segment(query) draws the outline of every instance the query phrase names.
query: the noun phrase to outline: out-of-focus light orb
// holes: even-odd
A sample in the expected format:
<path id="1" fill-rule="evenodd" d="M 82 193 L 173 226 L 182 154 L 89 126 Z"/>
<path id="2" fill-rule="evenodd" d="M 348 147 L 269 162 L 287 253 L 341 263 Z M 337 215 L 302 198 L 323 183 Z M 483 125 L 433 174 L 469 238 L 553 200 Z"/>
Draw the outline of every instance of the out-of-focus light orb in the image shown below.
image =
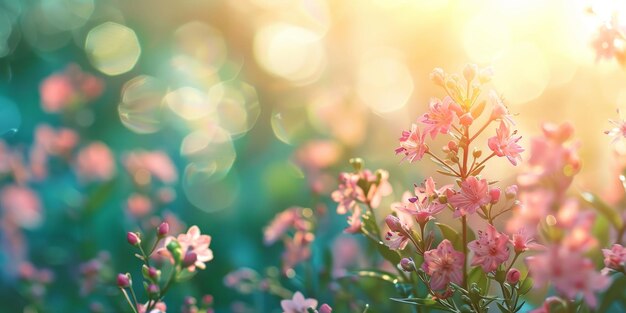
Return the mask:
<path id="1" fill-rule="evenodd" d="M 472 61 L 480 63 L 490 63 L 498 53 L 510 45 L 511 39 L 511 34 L 506 22 L 500 15 L 495 12 L 486 10 L 475 15 L 463 28 L 463 45 L 466 52 Z"/>
<path id="2" fill-rule="evenodd" d="M 27 42 L 33 47 L 42 52 L 48 52 L 56 50 L 64 46 L 70 42 L 71 36 L 70 32 L 65 31 L 58 28 L 54 25 L 45 17 L 45 13 L 40 5 L 31 7 L 20 17 L 20 21 L 22 33 Z"/>
<path id="3" fill-rule="evenodd" d="M 541 95 L 550 81 L 550 73 L 548 65 L 542 52 L 534 45 L 530 43 L 520 43 L 511 46 L 503 51 L 494 61 L 493 66 L 495 74 L 494 83 L 499 93 L 504 95 L 507 100 L 512 103 L 524 103 L 533 100 Z"/>
<path id="4" fill-rule="evenodd" d="M 95 5 L 93 0 L 42 0 L 41 5 L 46 19 L 57 28 L 61 30 L 72 30 L 83 26 L 90 18 L 94 11 Z"/>
<path id="5" fill-rule="evenodd" d="M 275 23 L 263 27 L 255 34 L 254 43 L 254 55 L 257 62 L 261 67 L 269 73 L 298 84 L 306 84 L 317 80 L 323 71 L 326 65 L 326 54 L 323 40 L 323 36 L 309 29 L 285 23 Z"/>
<path id="6" fill-rule="evenodd" d="M 299 140 L 305 129 L 305 112 L 303 112 L 297 108 L 290 109 L 274 110 L 270 121 L 271 127 L 276 138 L 285 143 L 291 145 L 295 144 Z"/>
<path id="7" fill-rule="evenodd" d="M 231 81 L 217 84 L 210 89 L 209 94 L 209 98 L 217 104 L 215 114 L 220 126 L 229 133 L 234 138 L 241 136 L 250 130 L 256 122 L 260 113 L 260 107 L 257 93 L 254 87 L 246 83 L 238 81 Z"/>
<path id="8" fill-rule="evenodd" d="M 180 149 L 181 155 L 187 158 L 197 171 L 202 171 L 208 180 L 216 181 L 222 179 L 230 170 L 236 158 L 236 152 L 230 134 L 218 126 L 210 126 L 205 129 L 195 131 L 189 134 L 183 139 Z"/>
<path id="9" fill-rule="evenodd" d="M 216 212 L 231 207 L 239 195 L 240 183 L 239 179 L 236 173 L 232 173 L 220 180 L 214 180 L 211 172 L 202 167 L 198 167 L 195 163 L 190 163 L 185 169 L 183 177 L 183 190 L 189 202 L 201 210 L 208 212 Z"/>
<path id="10" fill-rule="evenodd" d="M 85 44 L 85 50 L 93 66 L 105 74 L 112 76 L 123 74 L 131 70 L 136 64 L 141 53 L 141 48 L 137 36 L 133 30 L 123 25 L 112 22 L 105 22 L 89 31 Z"/>
<path id="11" fill-rule="evenodd" d="M 334 88 L 321 91 L 312 98 L 310 103 L 307 107 L 307 113 L 308 119 L 313 127 L 322 134 L 330 135 L 349 146 L 357 146 L 365 139 L 369 109 L 363 105 L 354 103 L 348 96 L 349 91 L 339 88 Z"/>
<path id="12" fill-rule="evenodd" d="M 14 102 L 9 99 L 0 96 L 0 137 L 9 136 L 17 132 L 21 124 L 21 116 L 20 112 Z"/>
<path id="13" fill-rule="evenodd" d="M 122 93 L 121 102 L 118 107 L 118 113 L 123 124 L 131 130 L 137 133 L 144 134 L 157 132 L 161 128 L 162 104 L 166 89 L 163 83 L 154 77 L 142 75 L 132 79 L 125 83 L 122 89 Z"/>
<path id="14" fill-rule="evenodd" d="M 207 93 L 192 87 L 183 87 L 170 92 L 165 97 L 165 101 L 173 112 L 187 120 L 196 120 L 205 117 L 215 110 L 215 103 L 209 99 Z"/>
<path id="15" fill-rule="evenodd" d="M 178 68 L 192 73 L 195 77 L 205 77 L 214 74 L 222 65 L 225 61 L 227 56 L 227 50 L 225 41 L 220 31 L 202 22 L 194 21 L 185 24 L 178 28 L 174 34 L 174 38 L 175 48 L 178 52 L 178 56 L 175 57 L 174 63 Z"/>
<path id="16" fill-rule="evenodd" d="M 13 24 L 7 13 L 0 7 L 0 57 L 5 56 L 9 54 L 11 50 L 8 42 L 10 37 L 13 30 Z"/>
<path id="17" fill-rule="evenodd" d="M 414 86 L 413 80 L 409 70 L 403 61 L 400 53 L 391 49 L 379 49 L 370 52 L 364 55 L 359 65 L 357 76 L 357 92 L 360 99 L 372 109 L 375 113 L 385 113 L 394 111 L 403 107 L 407 102 L 411 96 Z"/>

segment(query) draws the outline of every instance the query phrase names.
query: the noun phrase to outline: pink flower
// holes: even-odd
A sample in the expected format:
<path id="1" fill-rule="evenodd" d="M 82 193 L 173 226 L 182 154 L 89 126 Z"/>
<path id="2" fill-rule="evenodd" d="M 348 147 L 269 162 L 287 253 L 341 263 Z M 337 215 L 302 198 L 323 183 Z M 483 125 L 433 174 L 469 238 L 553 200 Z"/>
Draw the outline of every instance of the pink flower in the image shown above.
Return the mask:
<path id="1" fill-rule="evenodd" d="M 146 215 L 151 212 L 152 208 L 152 203 L 150 199 L 144 195 L 135 193 L 128 198 L 126 205 L 127 212 L 132 216 L 136 218 L 142 217 Z"/>
<path id="2" fill-rule="evenodd" d="M 34 228 L 40 225 L 42 221 L 42 205 L 38 196 L 34 191 L 27 187 L 15 185 L 9 185 L 0 190 L 0 206 L 3 211 L 3 217 L 6 221 L 20 226 L 26 228 Z"/>
<path id="3" fill-rule="evenodd" d="M 71 107 L 78 103 L 92 100 L 98 97 L 102 92 L 104 87 L 102 80 L 90 74 L 83 72 L 77 64 L 69 64 L 64 72 L 54 74 L 46 78 L 40 85 L 40 91 L 42 106 L 45 112 L 55 113 Z"/>
<path id="4" fill-rule="evenodd" d="M 386 234 L 385 243 L 390 249 L 395 250 L 403 250 L 406 246 L 410 238 L 408 234 L 409 230 L 407 225 L 402 223 L 398 217 L 392 215 L 388 215 L 385 220 L 386 223 L 390 230 Z"/>
<path id="5" fill-rule="evenodd" d="M 539 246 L 533 242 L 534 240 L 529 232 L 527 232 L 525 228 L 520 228 L 517 233 L 513 234 L 511 239 L 511 243 L 513 246 L 515 253 L 519 254 L 529 250 L 530 249 Z"/>
<path id="6" fill-rule="evenodd" d="M 497 95 L 496 91 L 491 91 L 489 95 L 493 108 L 490 116 L 490 120 L 499 120 L 506 121 L 512 125 L 516 125 L 507 107 L 503 102 L 501 97 Z"/>
<path id="7" fill-rule="evenodd" d="M 293 296 L 293 298 L 289 300 L 281 300 L 281 306 L 284 312 L 285 313 L 306 313 L 309 308 L 315 309 L 317 307 L 318 301 L 311 298 L 305 299 L 301 292 L 296 292 Z"/>
<path id="8" fill-rule="evenodd" d="M 582 294 L 585 301 L 592 308 L 596 306 L 597 302 L 594 292 L 599 292 L 605 289 L 611 282 L 610 278 L 595 271 L 595 268 L 592 261 L 579 252 L 573 251 L 565 247 L 555 245 L 547 248 L 545 252 L 531 257 L 525 258 L 530 274 L 534 281 L 535 287 L 539 288 L 549 283 L 553 284 L 558 293 L 570 299 L 574 299 L 578 294 Z"/>
<path id="9" fill-rule="evenodd" d="M 348 218 L 348 227 L 344 229 L 344 232 L 354 234 L 360 232 L 362 227 L 361 214 L 362 214 L 360 206 L 356 206 L 353 211 L 352 215 Z"/>
<path id="10" fill-rule="evenodd" d="M 396 154 L 403 154 L 406 156 L 402 159 L 408 159 L 409 162 L 418 161 L 423 158 L 424 154 L 428 152 L 428 147 L 424 141 L 425 137 L 425 133 L 421 134 L 419 129 L 416 124 L 412 124 L 410 131 L 403 131 L 400 139 L 400 146 L 395 150 Z"/>
<path id="11" fill-rule="evenodd" d="M 410 215 L 414 217 L 418 224 L 424 226 L 429 220 L 433 219 L 435 215 L 442 211 L 446 206 L 445 204 L 441 204 L 437 199 L 432 200 L 426 196 L 421 198 L 417 196 L 415 197 L 410 197 L 401 203 L 397 203 L 392 206 L 393 209 L 399 212 Z"/>
<path id="12" fill-rule="evenodd" d="M 314 239 L 314 235 L 312 233 L 299 231 L 294 234 L 293 238 L 286 238 L 284 242 L 285 245 L 285 249 L 282 256 L 282 263 L 283 271 L 285 272 L 290 269 L 293 269 L 297 264 L 310 258 L 311 254 L 311 250 L 310 245 Z"/>
<path id="13" fill-rule="evenodd" d="M 454 217 L 457 217 L 475 213 L 480 207 L 488 204 L 491 200 L 487 181 L 484 179 L 478 180 L 475 176 L 471 176 L 461 183 L 461 191 L 448 197 L 448 202 L 455 208 Z"/>
<path id="14" fill-rule="evenodd" d="M 322 304 L 319 309 L 319 313 L 332 313 L 332 308 L 327 304 Z"/>
<path id="15" fill-rule="evenodd" d="M 434 139 L 438 133 L 447 134 L 451 125 L 453 122 L 455 114 L 461 112 L 460 106 L 453 101 L 450 97 L 445 97 L 442 102 L 439 98 L 431 98 L 429 105 L 429 112 L 424 114 L 418 121 L 427 125 L 424 130 L 425 135 L 427 133 Z"/>
<path id="16" fill-rule="evenodd" d="M 478 239 L 475 240 L 468 243 L 468 248 L 474 252 L 474 256 L 471 265 L 474 266 L 481 266 L 484 272 L 491 272 L 496 270 L 499 266 L 501 264 L 507 261 L 509 257 L 509 249 L 508 247 L 509 239 L 507 235 L 498 232 L 493 225 L 489 224 L 485 232 L 481 231 L 478 232 Z"/>
<path id="17" fill-rule="evenodd" d="M 163 302 L 158 302 L 150 312 L 147 312 L 147 304 L 139 304 L 137 305 L 137 309 L 138 313 L 166 313 L 167 307 L 165 303 Z"/>
<path id="18" fill-rule="evenodd" d="M 514 285 L 518 283 L 521 277 L 521 273 L 518 269 L 514 268 L 512 268 L 507 272 L 506 277 L 507 284 L 508 283 Z"/>
<path id="19" fill-rule="evenodd" d="M 375 173 L 372 173 L 368 170 L 364 170 L 360 173 L 362 179 L 366 181 L 370 186 L 366 196 L 366 202 L 373 208 L 377 208 L 380 204 L 382 197 L 386 196 L 392 193 L 392 189 L 391 185 L 388 180 L 389 174 L 387 171 L 378 169 Z"/>
<path id="20" fill-rule="evenodd" d="M 95 142 L 80 150 L 75 163 L 76 171 L 81 178 L 87 181 L 106 181 L 111 179 L 115 174 L 115 162 L 111 151 L 103 142 Z"/>
<path id="21" fill-rule="evenodd" d="M 506 156 L 509 161 L 515 166 L 521 159 L 520 153 L 525 150 L 519 145 L 517 143 L 521 138 L 521 136 L 517 137 L 512 137 L 517 132 L 510 133 L 510 130 L 507 124 L 502 121 L 501 120 L 499 128 L 496 131 L 497 135 L 488 139 L 488 146 L 497 156 L 501 157 Z"/>
<path id="22" fill-rule="evenodd" d="M 290 227 L 292 227 L 295 221 L 298 217 L 296 211 L 292 209 L 288 209 L 278 214 L 264 230 L 264 241 L 265 245 L 270 245 L 277 241 L 280 237 L 286 233 Z"/>
<path id="23" fill-rule="evenodd" d="M 542 306 L 530 311 L 529 313 L 550 313 L 550 307 L 554 304 L 561 302 L 563 301 L 557 297 L 552 296 L 547 298 L 546 298 Z"/>
<path id="24" fill-rule="evenodd" d="M 422 268 L 430 277 L 430 285 L 432 289 L 437 290 L 445 289 L 449 282 L 457 284 L 461 284 L 463 280 L 463 267 L 464 257 L 463 253 L 454 250 L 451 243 L 446 239 L 440 243 L 436 249 L 431 250 L 424 252 L 424 263 L 422 264 Z"/>
<path id="25" fill-rule="evenodd" d="M 621 139 L 622 138 L 626 138 L 626 121 L 622 118 L 620 110 L 618 109 L 617 111 L 619 119 L 615 120 L 609 120 L 609 122 L 615 126 L 611 129 L 605 132 L 605 134 L 610 135 L 608 136 L 614 137 L 613 142 L 615 142 Z"/>
<path id="26" fill-rule="evenodd" d="M 615 42 L 620 39 L 620 34 L 619 30 L 615 27 L 614 23 L 608 23 L 600 26 L 596 35 L 592 42 L 592 46 L 596 52 L 596 61 L 599 61 L 601 59 L 610 59 L 614 57 L 617 51 L 616 47 Z"/>
<path id="27" fill-rule="evenodd" d="M 602 249 L 603 254 L 604 258 L 605 269 L 610 269 L 619 271 L 623 269 L 626 262 L 626 248 L 618 244 L 614 244 L 610 249 Z"/>
<path id="28" fill-rule="evenodd" d="M 203 269 L 206 267 L 205 263 L 211 261 L 213 258 L 213 252 L 209 248 L 211 237 L 207 235 L 201 235 L 199 227 L 194 225 L 188 229 L 187 234 L 180 234 L 175 238 L 171 236 L 166 238 L 165 243 L 165 247 L 173 240 L 177 240 L 181 247 L 181 250 L 183 257 L 189 253 L 195 253 L 197 257 L 194 263 L 188 267 L 188 271 L 193 271 L 197 268 Z M 174 259 L 166 248 L 160 248 L 158 253 L 169 257 L 171 262 L 174 263 Z"/>
<path id="29" fill-rule="evenodd" d="M 74 147 L 78 144 L 79 138 L 78 134 L 70 128 L 61 128 L 55 131 L 54 129 L 47 125 L 43 124 L 43 125 L 38 126 L 35 132 L 35 140 L 38 146 L 43 147 L 48 154 L 53 155 L 62 155 L 60 156 L 68 155 Z"/>
<path id="30" fill-rule="evenodd" d="M 354 209 L 353 208 L 357 205 L 357 201 L 365 201 L 365 196 L 363 190 L 357 184 L 360 178 L 358 174 L 346 173 L 345 172 L 340 174 L 339 179 L 340 183 L 337 191 L 332 192 L 331 197 L 334 201 L 339 203 L 337 210 L 337 214 L 344 214 Z"/>
<path id="31" fill-rule="evenodd" d="M 143 185 L 148 183 L 152 175 L 162 182 L 167 184 L 176 182 L 178 178 L 178 173 L 177 169 L 167 154 L 162 151 L 133 151 L 124 157 L 123 162 L 128 171 L 134 176 L 136 181 Z M 148 173 L 147 181 L 138 181 L 137 175 Z"/>

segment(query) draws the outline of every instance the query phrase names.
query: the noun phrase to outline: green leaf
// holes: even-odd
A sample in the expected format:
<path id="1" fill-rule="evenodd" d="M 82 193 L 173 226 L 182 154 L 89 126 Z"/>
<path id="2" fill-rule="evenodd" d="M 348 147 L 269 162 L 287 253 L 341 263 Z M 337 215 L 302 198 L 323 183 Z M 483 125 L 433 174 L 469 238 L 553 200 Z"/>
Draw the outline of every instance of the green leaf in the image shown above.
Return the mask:
<path id="1" fill-rule="evenodd" d="M 373 278 L 377 279 L 394 284 L 394 285 L 398 283 L 400 281 L 398 277 L 395 275 L 384 271 L 376 270 L 360 270 L 362 271 L 351 272 L 346 276 L 340 278 L 345 278 L 353 276 L 369 278 Z"/>
<path id="2" fill-rule="evenodd" d="M 518 292 L 520 295 L 524 295 L 529 292 L 533 285 L 533 281 L 532 278 L 528 277 L 526 277 L 519 286 L 518 288 Z"/>
<path id="3" fill-rule="evenodd" d="M 461 251 L 463 250 L 463 245 L 461 236 L 456 230 L 445 224 L 439 223 L 435 223 L 436 225 L 440 230 L 444 238 L 449 240 L 453 245 L 456 250 Z"/>
<path id="4" fill-rule="evenodd" d="M 487 285 L 489 280 L 485 273 L 483 271 L 481 267 L 475 267 L 469 271 L 468 280 L 469 284 L 476 283 L 480 289 L 482 294 L 486 294 L 487 292 Z"/>
<path id="5" fill-rule="evenodd" d="M 184 281 L 188 280 L 194 277 L 197 273 L 197 271 L 192 272 L 186 269 L 183 269 L 178 275 L 177 273 L 176 280 L 177 282 Z"/>
<path id="6" fill-rule="evenodd" d="M 433 309 L 437 309 L 449 311 L 447 310 L 449 309 L 439 303 L 435 300 L 431 298 L 391 298 L 392 301 L 419 306 L 424 306 Z"/>
<path id="7" fill-rule="evenodd" d="M 614 225 L 616 229 L 622 229 L 623 225 L 623 221 L 621 218 L 619 213 L 613 208 L 607 204 L 601 199 L 592 193 L 586 192 L 581 193 L 581 198 L 590 205 L 602 214 Z"/>
<path id="8" fill-rule="evenodd" d="M 598 312 L 608 312 L 613 303 L 617 301 L 620 301 L 623 295 L 624 291 L 626 287 L 626 276 L 621 276 L 614 280 L 612 284 L 607 290 L 597 311 Z"/>

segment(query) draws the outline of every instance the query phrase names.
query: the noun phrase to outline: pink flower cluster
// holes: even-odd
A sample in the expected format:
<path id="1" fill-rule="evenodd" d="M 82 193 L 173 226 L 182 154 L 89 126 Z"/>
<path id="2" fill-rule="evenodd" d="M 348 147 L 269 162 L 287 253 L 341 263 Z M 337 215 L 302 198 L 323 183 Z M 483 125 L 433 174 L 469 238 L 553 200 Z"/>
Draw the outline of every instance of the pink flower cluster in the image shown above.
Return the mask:
<path id="1" fill-rule="evenodd" d="M 316 236 L 312 233 L 313 227 L 313 220 L 312 222 L 313 213 L 310 208 L 292 207 L 278 214 L 264 230 L 264 244 L 269 245 L 275 243 L 278 239 L 283 238 L 285 249 L 282 256 L 283 268 L 284 272 L 291 269 L 301 262 L 310 258 L 311 252 L 310 245 Z M 290 230 L 294 231 L 291 236 L 287 235 Z"/>

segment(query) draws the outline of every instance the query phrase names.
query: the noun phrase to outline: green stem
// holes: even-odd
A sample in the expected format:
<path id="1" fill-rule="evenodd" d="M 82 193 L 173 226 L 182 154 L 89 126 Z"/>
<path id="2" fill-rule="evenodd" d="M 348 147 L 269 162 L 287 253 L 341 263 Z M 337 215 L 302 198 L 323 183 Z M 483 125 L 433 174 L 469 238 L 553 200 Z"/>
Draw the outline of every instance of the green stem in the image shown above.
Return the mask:
<path id="1" fill-rule="evenodd" d="M 127 302 L 132 309 L 134 313 L 138 313 L 135 304 L 134 306 L 126 290 L 122 288 L 120 288 Z"/>
<path id="2" fill-rule="evenodd" d="M 462 230 L 463 252 L 464 256 L 463 269 L 463 287 L 467 290 L 468 286 L 468 282 L 467 263 L 467 253 L 468 255 L 467 246 L 467 217 L 464 215 L 462 218 Z"/>

